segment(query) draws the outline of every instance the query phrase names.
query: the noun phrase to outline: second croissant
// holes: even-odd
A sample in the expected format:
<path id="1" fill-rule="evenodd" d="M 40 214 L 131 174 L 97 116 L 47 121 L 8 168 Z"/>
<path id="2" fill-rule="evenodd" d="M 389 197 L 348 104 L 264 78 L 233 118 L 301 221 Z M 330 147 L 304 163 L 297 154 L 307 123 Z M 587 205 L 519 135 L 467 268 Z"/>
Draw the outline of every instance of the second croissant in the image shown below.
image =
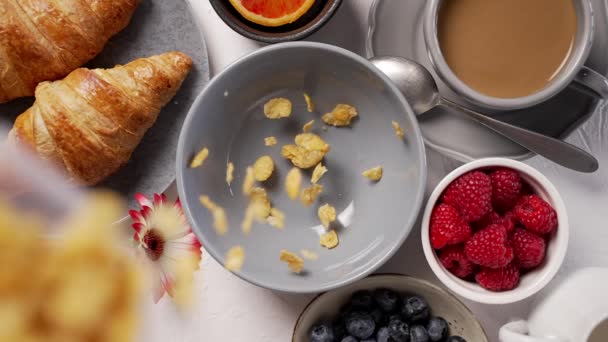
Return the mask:
<path id="1" fill-rule="evenodd" d="M 131 155 L 147 130 L 153 125 L 162 107 L 169 102 L 176 93 L 192 67 L 191 57 L 179 52 L 170 52 L 164 54 L 136 60 L 128 64 L 110 69 L 77 69 L 60 81 L 41 83 L 36 89 L 36 100 L 32 107 L 18 117 L 8 138 L 13 142 L 28 146 L 44 159 L 50 160 L 65 170 L 66 174 L 75 182 L 87 185 L 97 184 L 116 171 L 129 160 Z"/>

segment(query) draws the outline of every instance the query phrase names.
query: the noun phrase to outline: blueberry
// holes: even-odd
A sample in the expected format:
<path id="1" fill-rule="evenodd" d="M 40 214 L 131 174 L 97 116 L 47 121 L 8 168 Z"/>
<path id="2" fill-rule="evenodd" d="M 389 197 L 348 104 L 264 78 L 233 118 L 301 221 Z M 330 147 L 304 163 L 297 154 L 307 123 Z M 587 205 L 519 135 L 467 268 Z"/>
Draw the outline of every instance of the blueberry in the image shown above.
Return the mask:
<path id="1" fill-rule="evenodd" d="M 376 326 L 373 317 L 369 313 L 361 312 L 354 312 L 347 316 L 345 323 L 346 323 L 346 329 L 349 334 L 360 339 L 365 339 L 370 337 L 374 332 Z"/>
<path id="2" fill-rule="evenodd" d="M 412 296 L 405 299 L 404 304 L 402 308 L 402 314 L 405 319 L 410 322 L 419 322 L 426 321 L 429 316 L 429 307 L 426 301 L 422 298 L 418 296 Z"/>
<path id="3" fill-rule="evenodd" d="M 378 341 L 374 338 L 370 338 L 368 339 L 362 340 L 359 342 L 376 342 Z"/>
<path id="4" fill-rule="evenodd" d="M 448 342 L 465 342 L 467 341 L 463 338 L 459 336 L 451 336 L 445 341 Z"/>
<path id="5" fill-rule="evenodd" d="M 390 336 L 389 328 L 387 327 L 383 327 L 378 330 L 376 338 L 377 338 L 377 342 L 390 342 L 394 341 Z"/>
<path id="6" fill-rule="evenodd" d="M 328 326 L 324 324 L 314 325 L 310 332 L 310 341 L 313 342 L 334 342 L 335 340 L 333 330 Z"/>
<path id="7" fill-rule="evenodd" d="M 431 342 L 435 342 L 442 341 L 447 336 L 449 327 L 447 322 L 443 318 L 439 317 L 432 317 L 427 324 L 426 328 Z"/>
<path id="8" fill-rule="evenodd" d="M 402 315 L 397 314 L 393 314 L 389 316 L 387 321 L 390 323 L 391 321 L 396 320 L 402 321 L 404 319 L 400 316 Z"/>
<path id="9" fill-rule="evenodd" d="M 423 326 L 419 325 L 415 325 L 410 328 L 410 342 L 429 342 L 429 336 L 426 330 Z"/>
<path id="10" fill-rule="evenodd" d="M 377 304 L 383 311 L 388 313 L 393 312 L 398 308 L 399 300 L 399 296 L 396 292 L 389 289 L 378 289 L 373 292 L 374 299 Z"/>
<path id="11" fill-rule="evenodd" d="M 340 341 L 343 342 L 358 342 L 358 341 L 355 337 L 351 336 L 347 336 L 345 337 Z"/>
<path id="12" fill-rule="evenodd" d="M 381 309 L 377 308 L 374 308 L 370 313 L 376 324 L 376 326 L 380 326 L 384 325 L 386 318 L 383 311 Z"/>
<path id="13" fill-rule="evenodd" d="M 371 294 L 370 291 L 365 290 L 361 290 L 356 292 L 352 295 L 351 302 L 350 302 L 353 308 L 359 309 L 367 311 L 371 310 L 373 307 L 374 302 Z"/>
<path id="14" fill-rule="evenodd" d="M 388 329 L 390 338 L 389 341 L 394 342 L 409 342 L 409 329 L 408 324 L 402 321 L 398 320 L 394 320 L 389 323 Z"/>

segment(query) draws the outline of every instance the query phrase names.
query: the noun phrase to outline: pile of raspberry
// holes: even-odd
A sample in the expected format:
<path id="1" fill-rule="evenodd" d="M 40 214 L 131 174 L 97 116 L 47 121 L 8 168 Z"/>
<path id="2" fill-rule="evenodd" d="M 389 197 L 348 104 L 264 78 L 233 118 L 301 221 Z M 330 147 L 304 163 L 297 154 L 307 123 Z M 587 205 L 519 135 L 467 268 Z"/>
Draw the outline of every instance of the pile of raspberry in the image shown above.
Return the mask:
<path id="1" fill-rule="evenodd" d="M 515 288 L 519 284 L 520 275 L 539 266 L 544 260 L 548 239 L 557 228 L 557 217 L 554 208 L 540 197 L 532 192 L 531 188 L 523 181 L 517 171 L 506 168 L 497 168 L 490 170 L 475 170 L 460 176 L 447 187 L 432 212 L 430 222 L 430 241 L 444 267 L 457 277 L 476 282 L 482 287 L 491 291 L 506 291 Z"/>

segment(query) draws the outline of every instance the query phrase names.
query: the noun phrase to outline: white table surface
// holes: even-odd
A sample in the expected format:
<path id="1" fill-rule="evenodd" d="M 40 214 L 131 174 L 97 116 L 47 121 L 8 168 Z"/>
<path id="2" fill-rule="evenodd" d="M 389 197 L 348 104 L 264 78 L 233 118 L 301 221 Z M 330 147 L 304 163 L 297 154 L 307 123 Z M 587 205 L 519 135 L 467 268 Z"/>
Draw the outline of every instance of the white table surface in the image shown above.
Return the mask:
<path id="1" fill-rule="evenodd" d="M 143 319 L 142 341 L 153 342 L 187 341 L 210 342 L 288 342 L 296 319 L 304 307 L 313 296 L 296 296 L 275 293 L 246 283 L 225 270 L 208 255 L 204 255 L 200 270 L 195 277 L 195 302 L 189 314 L 179 313 L 165 296 L 158 304 L 147 303 Z M 574 172 L 555 165 L 539 157 L 526 161 L 541 171 L 553 182 L 564 198 L 570 217 L 571 235 L 568 253 L 562 268 L 554 281 L 559 281 L 576 269 L 587 266 L 608 266 L 608 148 L 608 123 L 605 105 L 582 128 L 572 134 L 568 141 L 592 152 L 600 161 L 600 171 L 591 175 Z M 216 74 L 238 58 L 264 45 L 238 35 L 226 26 L 216 14 L 207 0 L 190 0 L 201 25 L 207 44 L 212 74 Z M 363 55 L 367 20 L 371 0 L 345 0 L 335 17 L 309 40 L 335 44 Z M 419 230 L 415 228 L 401 249 L 379 272 L 391 272 L 404 273 L 437 282 L 426 262 L 421 247 Z M 475 313 L 487 331 L 491 341 L 497 341 L 497 329 L 509 319 L 526 317 L 533 299 L 514 304 L 493 306 L 477 304 L 463 300 Z M 460 163 L 444 157 L 433 151 L 428 151 L 429 171 L 427 194 L 442 177 Z"/>

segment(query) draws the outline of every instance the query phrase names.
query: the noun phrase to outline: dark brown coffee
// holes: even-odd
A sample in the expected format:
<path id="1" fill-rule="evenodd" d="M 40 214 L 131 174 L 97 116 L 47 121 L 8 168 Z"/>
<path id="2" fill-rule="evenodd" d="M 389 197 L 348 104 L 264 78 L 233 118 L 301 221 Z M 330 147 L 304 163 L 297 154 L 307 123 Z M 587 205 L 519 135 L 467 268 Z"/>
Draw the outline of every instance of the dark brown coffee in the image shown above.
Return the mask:
<path id="1" fill-rule="evenodd" d="M 572 0 L 446 0 L 440 9 L 438 21 L 438 38 L 443 55 L 452 71 L 467 85 L 482 94 L 500 98 L 515 98 L 530 95 L 543 89 L 559 72 L 568 59 L 572 50 L 577 28 L 576 11 Z"/>

